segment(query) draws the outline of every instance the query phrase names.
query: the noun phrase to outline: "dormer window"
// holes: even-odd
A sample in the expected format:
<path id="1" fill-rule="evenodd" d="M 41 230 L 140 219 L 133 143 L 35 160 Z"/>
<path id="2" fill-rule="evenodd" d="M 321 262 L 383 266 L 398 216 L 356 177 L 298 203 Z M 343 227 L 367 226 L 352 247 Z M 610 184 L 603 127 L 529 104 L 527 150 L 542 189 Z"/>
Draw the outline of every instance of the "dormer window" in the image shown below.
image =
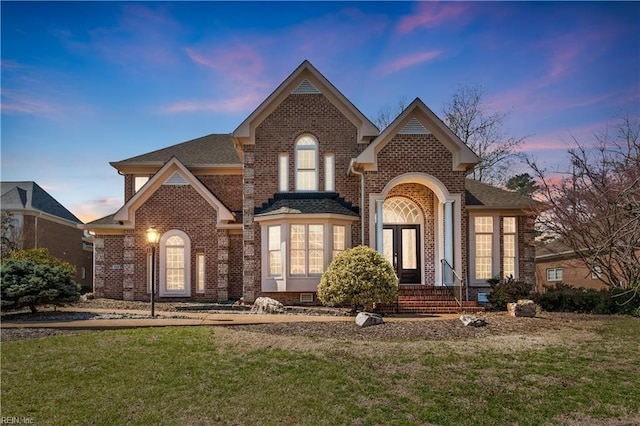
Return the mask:
<path id="1" fill-rule="evenodd" d="M 149 180 L 149 176 L 135 176 L 134 179 L 134 193 L 138 192 Z"/>
<path id="2" fill-rule="evenodd" d="M 318 145 L 316 139 L 309 135 L 303 135 L 297 139 L 295 146 L 295 187 L 296 191 L 318 191 L 318 171 L 317 167 L 318 161 Z"/>

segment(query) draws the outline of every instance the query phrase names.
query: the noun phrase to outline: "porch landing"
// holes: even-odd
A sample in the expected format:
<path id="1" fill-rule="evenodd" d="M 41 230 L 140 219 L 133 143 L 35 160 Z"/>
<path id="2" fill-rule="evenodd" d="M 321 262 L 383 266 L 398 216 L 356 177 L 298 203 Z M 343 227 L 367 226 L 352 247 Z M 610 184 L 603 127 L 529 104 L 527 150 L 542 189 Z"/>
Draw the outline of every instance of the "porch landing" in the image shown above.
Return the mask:
<path id="1" fill-rule="evenodd" d="M 464 301 L 459 304 L 456 300 L 452 292 L 453 288 L 419 285 L 399 285 L 399 295 L 395 304 L 383 305 L 376 307 L 376 312 L 384 313 L 413 314 L 436 314 L 459 313 L 472 313 L 485 311 L 483 307 L 479 306 L 477 302 L 468 302 Z"/>

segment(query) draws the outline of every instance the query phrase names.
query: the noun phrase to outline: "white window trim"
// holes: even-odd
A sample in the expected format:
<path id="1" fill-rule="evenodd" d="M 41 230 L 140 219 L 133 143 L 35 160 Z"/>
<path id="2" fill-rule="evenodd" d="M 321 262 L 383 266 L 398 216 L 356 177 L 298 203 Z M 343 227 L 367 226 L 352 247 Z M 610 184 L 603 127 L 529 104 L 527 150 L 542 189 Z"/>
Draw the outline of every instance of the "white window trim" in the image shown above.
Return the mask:
<path id="1" fill-rule="evenodd" d="M 501 252 L 503 255 L 502 264 L 504 270 L 504 260 L 507 256 L 504 256 L 504 236 L 513 235 L 514 239 L 514 267 L 513 278 L 516 279 L 519 277 L 519 262 L 518 239 L 518 216 L 502 216 L 502 233 L 503 237 L 502 240 Z M 508 233 L 504 232 L 504 218 L 514 218 L 515 224 L 515 229 L 513 233 Z M 507 278 L 507 275 L 503 270 L 504 278 Z"/>
<path id="2" fill-rule="evenodd" d="M 323 224 L 324 271 L 333 258 L 333 225 L 345 226 L 345 250 L 351 247 L 352 240 L 351 233 L 351 223 L 358 218 L 349 216 L 329 214 L 315 215 L 296 215 L 292 219 L 291 215 L 279 215 L 267 218 L 256 218 L 261 228 L 261 271 L 262 291 L 267 292 L 289 291 L 300 292 L 315 292 L 322 276 L 316 274 L 304 276 L 290 275 L 289 260 L 290 254 L 289 250 L 290 224 Z M 269 276 L 268 227 L 276 225 L 281 225 L 282 276 Z"/>
<path id="3" fill-rule="evenodd" d="M 325 192 L 335 192 L 335 155 L 331 153 L 324 155 L 324 164 L 325 172 L 324 170 L 325 184 L 325 189 L 324 187 Z"/>
<path id="4" fill-rule="evenodd" d="M 279 192 L 289 192 L 289 156 L 285 153 L 281 153 L 278 158 L 278 187 Z"/>
<path id="5" fill-rule="evenodd" d="M 302 277 L 320 277 L 326 269 L 327 265 L 326 258 L 327 260 L 326 234 L 328 230 L 332 232 L 331 239 L 331 243 L 333 243 L 332 239 L 333 237 L 332 226 L 327 226 L 327 224 L 310 222 L 311 223 L 297 223 L 287 224 L 289 231 L 289 238 L 291 235 L 290 231 L 292 225 L 303 226 L 304 230 L 305 246 L 304 245 L 305 258 L 304 273 L 298 274 L 292 274 L 291 269 L 292 264 L 291 257 L 291 242 L 288 240 L 289 249 L 286 253 L 287 257 L 287 262 L 289 266 L 289 270 L 287 272 L 288 276 L 295 278 Z M 311 250 L 309 242 L 310 233 L 309 230 L 310 226 L 322 226 L 322 271 L 318 273 L 310 273 L 310 252 Z"/>
<path id="6" fill-rule="evenodd" d="M 265 242 L 266 248 L 266 256 L 265 261 L 267 266 L 266 271 L 266 276 L 273 278 L 282 278 L 284 269 L 285 260 L 283 256 L 284 251 L 284 247 L 282 239 L 283 229 L 283 225 L 279 224 L 275 225 L 271 224 L 266 226 L 266 238 Z M 272 274 L 270 266 L 270 256 L 271 252 L 280 252 L 280 274 Z M 271 250 L 269 245 L 270 243 L 270 228 L 275 228 L 279 228 L 280 238 L 277 250 Z"/>
<path id="7" fill-rule="evenodd" d="M 563 277 L 558 278 L 558 272 L 559 270 L 562 276 L 563 274 L 563 268 L 561 267 L 553 267 L 551 268 L 547 268 L 546 271 L 546 280 L 550 282 L 559 282 L 563 280 Z M 549 276 L 551 271 L 553 271 L 554 278 L 550 279 Z"/>
<path id="8" fill-rule="evenodd" d="M 133 192 L 134 194 L 138 192 L 150 179 L 151 178 L 147 175 L 134 175 L 133 178 Z M 144 181 L 140 183 L 139 185 L 138 181 Z"/>
<path id="9" fill-rule="evenodd" d="M 191 297 L 191 269 L 191 254 L 190 239 L 187 234 L 180 230 L 174 229 L 167 232 L 161 237 L 159 247 L 160 252 L 159 285 L 159 297 Z M 182 238 L 184 242 L 184 249 L 185 253 L 184 258 L 184 273 L 185 275 L 184 280 L 185 288 L 179 291 L 173 290 L 170 291 L 166 289 L 166 266 L 167 262 L 166 255 L 166 241 L 173 236 L 178 236 Z"/>
<path id="10" fill-rule="evenodd" d="M 313 136 L 309 134 L 305 134 L 300 136 L 296 139 L 295 145 L 294 156 L 294 174 L 295 192 L 318 192 L 318 175 L 319 149 L 319 145 L 317 139 Z M 315 164 L 314 183 L 314 187 L 311 189 L 299 189 L 298 178 L 298 150 L 313 150 L 315 155 Z M 310 137 L 314 142 L 313 149 L 308 145 L 299 146 L 299 140 L 304 137 Z M 309 168 L 304 170 L 310 170 Z"/>
<path id="11" fill-rule="evenodd" d="M 471 260 L 470 265 L 470 281 L 476 285 L 488 285 L 487 279 L 488 280 L 494 277 L 499 269 L 500 261 L 500 248 L 501 244 L 500 239 L 500 232 L 496 231 L 500 229 L 499 217 L 489 214 L 479 214 L 479 215 L 471 217 L 469 231 L 470 229 L 470 254 Z M 489 235 L 489 232 L 482 232 L 478 233 L 475 231 L 476 225 L 476 219 L 482 217 L 488 217 L 492 218 L 491 247 L 491 273 L 489 277 L 480 279 L 476 278 L 476 235 Z"/>
<path id="12" fill-rule="evenodd" d="M 206 258 L 204 252 L 197 252 L 196 255 L 196 292 L 202 294 L 206 292 Z M 202 274 L 200 274 L 200 269 L 202 266 Z"/>

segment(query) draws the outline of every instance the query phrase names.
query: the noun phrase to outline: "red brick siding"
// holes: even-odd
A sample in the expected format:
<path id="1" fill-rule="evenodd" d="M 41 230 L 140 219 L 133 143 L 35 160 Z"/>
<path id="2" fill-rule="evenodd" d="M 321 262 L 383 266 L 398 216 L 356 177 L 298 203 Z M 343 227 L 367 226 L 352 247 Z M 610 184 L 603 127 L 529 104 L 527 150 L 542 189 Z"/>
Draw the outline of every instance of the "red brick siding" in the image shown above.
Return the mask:
<path id="1" fill-rule="evenodd" d="M 291 94 L 256 128 L 255 145 L 245 145 L 244 181 L 245 197 L 244 217 L 245 221 L 245 239 L 252 248 L 244 247 L 244 291 L 249 301 L 261 294 L 261 241 L 260 226 L 253 223 L 253 208 L 267 202 L 278 190 L 278 153 L 289 153 L 289 190 L 294 192 L 295 178 L 295 142 L 298 136 L 307 133 L 313 135 L 318 143 L 318 190 L 324 191 L 324 154 L 331 153 L 335 155 L 335 190 L 347 201 L 356 206 L 359 204 L 359 180 L 358 176 L 346 175 L 350 160 L 358 155 L 366 146 L 357 143 L 357 129 L 323 94 L 301 95 Z M 360 226 L 356 222 L 352 227 L 352 241 L 360 243 Z"/>
<path id="2" fill-rule="evenodd" d="M 228 296 L 229 300 L 239 300 L 243 294 L 242 280 L 243 280 L 242 272 L 243 258 L 242 234 L 230 234 L 229 237 L 230 242 L 229 247 L 229 275 L 228 279 L 229 283 L 229 289 Z"/>
<path id="3" fill-rule="evenodd" d="M 41 248 L 47 248 L 51 255 L 69 263 L 76 267 L 76 274 L 74 278 L 75 282 L 84 286 L 90 286 L 92 282 L 93 268 L 93 255 L 92 251 L 83 249 L 83 243 L 82 238 L 84 234 L 83 230 L 77 228 L 76 224 L 65 224 L 52 221 L 44 217 L 25 214 L 23 216 L 22 239 L 22 249 Z M 85 267 L 85 279 L 82 278 L 82 268 Z"/>
<path id="4" fill-rule="evenodd" d="M 231 211 L 242 211 L 242 175 L 202 175 L 200 176 L 196 176 L 211 192 L 218 199 Z"/>
<path id="5" fill-rule="evenodd" d="M 96 251 L 96 268 L 95 273 L 96 277 L 95 290 L 97 296 L 114 299 L 123 299 L 123 256 L 124 248 L 123 241 L 124 237 L 119 235 L 117 236 L 97 236 L 95 245 Z"/>
<path id="6" fill-rule="evenodd" d="M 135 213 L 136 224 L 135 235 L 135 298 L 141 300 L 148 298 L 147 287 L 147 263 L 146 258 L 147 244 L 145 238 L 145 230 L 152 225 L 159 231 L 161 235 L 173 229 L 181 230 L 189 236 L 191 245 L 191 300 L 217 301 L 217 287 L 218 267 L 216 226 L 217 214 L 214 208 L 210 205 L 189 185 L 163 185 L 153 194 L 149 198 Z M 206 285 L 205 294 L 196 293 L 196 252 L 203 252 L 205 256 Z M 180 300 L 176 298 L 166 298 L 166 300 Z"/>
<path id="7" fill-rule="evenodd" d="M 461 229 L 454 229 L 454 240 L 460 241 L 462 257 L 462 277 L 465 278 L 467 273 L 467 216 L 464 196 L 465 188 L 465 172 L 452 170 L 452 153 L 432 135 L 396 135 L 378 154 L 378 170 L 374 172 L 366 172 L 366 193 L 381 193 L 388 182 L 398 176 L 408 173 L 426 173 L 438 179 L 448 190 L 452 194 L 461 194 L 462 211 L 461 224 Z M 369 225 L 368 219 L 365 223 L 365 234 L 368 245 Z M 369 198 L 365 197 L 365 212 L 369 212 Z"/>

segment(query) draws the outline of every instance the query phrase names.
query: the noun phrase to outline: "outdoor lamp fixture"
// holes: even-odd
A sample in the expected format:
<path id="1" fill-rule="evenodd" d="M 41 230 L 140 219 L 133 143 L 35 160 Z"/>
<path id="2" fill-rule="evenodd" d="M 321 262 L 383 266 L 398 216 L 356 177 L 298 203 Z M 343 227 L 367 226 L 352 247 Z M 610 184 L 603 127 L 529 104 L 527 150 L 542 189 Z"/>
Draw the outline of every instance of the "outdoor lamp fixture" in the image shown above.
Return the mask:
<path id="1" fill-rule="evenodd" d="M 156 281 L 155 272 L 156 268 L 155 263 L 156 253 L 156 246 L 159 242 L 160 234 L 154 227 L 150 227 L 150 228 L 146 230 L 146 234 L 147 242 L 149 243 L 151 251 L 151 295 L 150 299 L 151 303 L 151 316 L 155 318 L 155 291 Z"/>

